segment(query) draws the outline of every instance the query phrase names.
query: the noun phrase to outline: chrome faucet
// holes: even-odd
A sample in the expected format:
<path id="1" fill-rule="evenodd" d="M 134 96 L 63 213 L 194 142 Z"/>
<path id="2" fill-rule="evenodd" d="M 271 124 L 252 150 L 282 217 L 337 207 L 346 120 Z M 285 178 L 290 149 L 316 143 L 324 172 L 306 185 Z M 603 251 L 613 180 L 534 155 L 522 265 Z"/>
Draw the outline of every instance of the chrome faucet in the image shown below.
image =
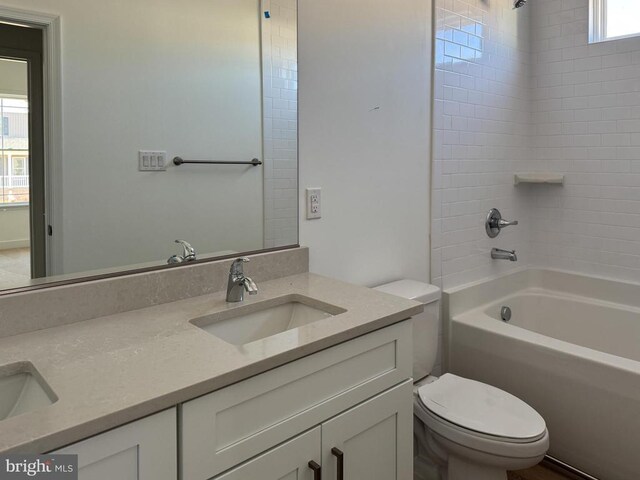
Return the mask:
<path id="1" fill-rule="evenodd" d="M 175 240 L 175 243 L 179 244 L 183 247 L 183 251 L 182 255 L 174 255 L 169 258 L 167 262 L 169 264 L 175 264 L 194 261 L 196 260 L 196 253 L 194 248 L 187 242 L 183 240 Z"/>
<path id="2" fill-rule="evenodd" d="M 226 301 L 232 303 L 244 301 L 244 295 L 245 291 L 249 293 L 249 295 L 256 295 L 258 292 L 258 287 L 251 278 L 245 276 L 243 269 L 243 264 L 251 261 L 247 258 L 237 258 L 232 264 L 229 274 Z"/>
<path id="3" fill-rule="evenodd" d="M 501 260 L 508 260 L 512 262 L 517 262 L 517 257 L 515 250 L 506 250 L 495 248 L 493 248 L 491 252 L 491 258 Z"/>

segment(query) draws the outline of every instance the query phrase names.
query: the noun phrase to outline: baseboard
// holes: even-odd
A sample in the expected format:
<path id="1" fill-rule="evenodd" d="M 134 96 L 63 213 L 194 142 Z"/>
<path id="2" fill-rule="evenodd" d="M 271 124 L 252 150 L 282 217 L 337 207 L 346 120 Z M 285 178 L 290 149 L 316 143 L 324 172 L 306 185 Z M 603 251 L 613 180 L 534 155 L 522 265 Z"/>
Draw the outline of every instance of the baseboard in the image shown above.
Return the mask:
<path id="1" fill-rule="evenodd" d="M 22 248 L 26 248 L 30 247 L 30 239 L 22 239 L 6 241 L 0 241 L 0 250 L 6 250 Z"/>
<path id="2" fill-rule="evenodd" d="M 600 480 L 597 478 L 592 476 L 553 457 L 547 455 L 542 463 L 547 469 L 553 470 L 573 480 Z"/>

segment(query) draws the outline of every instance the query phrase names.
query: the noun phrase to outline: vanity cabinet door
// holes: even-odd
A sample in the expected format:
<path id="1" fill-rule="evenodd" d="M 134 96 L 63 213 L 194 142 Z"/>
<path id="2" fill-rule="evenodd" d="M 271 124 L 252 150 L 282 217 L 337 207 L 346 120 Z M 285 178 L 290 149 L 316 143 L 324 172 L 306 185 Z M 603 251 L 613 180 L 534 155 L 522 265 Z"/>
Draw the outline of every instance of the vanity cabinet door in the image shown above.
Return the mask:
<path id="1" fill-rule="evenodd" d="M 176 409 L 174 408 L 90 438 L 52 453 L 78 454 L 79 480 L 177 480 L 177 434 Z"/>
<path id="2" fill-rule="evenodd" d="M 315 462 L 314 468 L 319 469 L 321 458 L 321 427 L 316 428 L 301 435 L 216 478 L 216 480 L 313 480 L 320 477 L 320 471 L 314 477 L 314 470 L 310 467 L 310 462 Z"/>
<path id="3" fill-rule="evenodd" d="M 408 381 L 338 416 L 322 425 L 322 480 L 413 480 L 413 437 L 412 382 Z"/>
<path id="4" fill-rule="evenodd" d="M 281 443 L 296 436 L 400 383 L 412 375 L 411 321 L 405 321 L 319 352 L 185 403 L 181 407 L 181 467 L 183 480 L 207 480 L 231 469 Z"/>

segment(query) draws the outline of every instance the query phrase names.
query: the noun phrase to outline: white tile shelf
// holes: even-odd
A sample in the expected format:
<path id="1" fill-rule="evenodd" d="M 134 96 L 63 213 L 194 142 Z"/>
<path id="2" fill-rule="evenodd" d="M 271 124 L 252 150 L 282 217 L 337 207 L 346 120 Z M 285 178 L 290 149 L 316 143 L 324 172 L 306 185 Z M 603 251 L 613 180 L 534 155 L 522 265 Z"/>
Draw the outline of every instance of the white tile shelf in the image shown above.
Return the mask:
<path id="1" fill-rule="evenodd" d="M 516 173 L 514 176 L 514 185 L 525 184 L 553 184 L 564 185 L 564 175 L 562 174 L 540 172 L 534 173 Z"/>

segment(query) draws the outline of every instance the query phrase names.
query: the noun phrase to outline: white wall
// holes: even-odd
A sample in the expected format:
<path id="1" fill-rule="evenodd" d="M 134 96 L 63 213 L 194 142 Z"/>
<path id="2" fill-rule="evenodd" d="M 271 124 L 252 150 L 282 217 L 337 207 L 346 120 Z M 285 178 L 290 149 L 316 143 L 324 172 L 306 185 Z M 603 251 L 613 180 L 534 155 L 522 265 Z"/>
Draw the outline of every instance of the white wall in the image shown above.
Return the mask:
<path id="1" fill-rule="evenodd" d="M 623 39 L 588 45 L 588 16 L 589 0 L 558 1 L 554 0 L 529 1 L 533 17 L 532 42 L 534 50 L 534 96 L 533 107 L 536 132 L 532 169 L 566 173 L 565 187 L 532 189 L 532 241 L 534 258 L 537 264 L 640 282 L 640 37 Z"/>
<path id="2" fill-rule="evenodd" d="M 0 59 L 0 69 L 1 73 L 0 78 L 0 93 L 7 95 L 15 95 L 26 96 L 28 84 L 27 81 L 27 63 L 23 62 L 13 61 L 4 59 Z"/>
<path id="3" fill-rule="evenodd" d="M 322 187 L 322 219 L 309 221 L 302 219 L 300 229 L 301 243 L 311 247 L 311 271 L 368 286 L 399 278 L 429 279 L 430 124 L 431 2 L 422 0 L 397 0 L 392 3 L 382 0 L 321 1 L 299 0 L 300 130 L 300 208 L 304 218 L 304 188 Z"/>
<path id="4" fill-rule="evenodd" d="M 112 0 L 96 1 L 60 0 L 2 0 L 3 5 L 61 15 L 62 30 L 63 122 L 62 208 L 62 223 L 54 224 L 55 242 L 62 242 L 62 253 L 53 259 L 58 274 L 149 261 L 162 261 L 178 251 L 172 240 L 183 238 L 193 243 L 199 253 L 230 249 L 241 251 L 263 247 L 263 184 L 261 167 L 201 166 L 172 167 L 166 173 L 137 172 L 137 151 L 147 149 L 166 150 L 170 158 L 247 160 L 262 156 L 259 8 L 258 0 L 189 0 L 188 4 L 171 0 Z"/>
<path id="5" fill-rule="evenodd" d="M 432 241 L 432 274 L 434 283 L 448 288 L 526 265 L 530 261 L 528 237 L 530 233 L 528 202 L 513 186 L 513 173 L 527 168 L 530 155 L 530 132 L 531 128 L 530 97 L 529 11 L 525 8 L 513 11 L 513 0 L 458 0 L 436 0 L 436 16 L 434 132 L 433 228 Z M 490 239 L 485 232 L 484 222 L 488 211 L 494 207 L 500 209 L 505 219 L 520 220 L 520 226 L 506 229 L 495 239 Z M 518 263 L 491 259 L 490 252 L 493 247 L 517 250 Z"/>
<path id="6" fill-rule="evenodd" d="M 0 250 L 28 247 L 30 243 L 29 207 L 20 207 L 0 208 Z"/>

